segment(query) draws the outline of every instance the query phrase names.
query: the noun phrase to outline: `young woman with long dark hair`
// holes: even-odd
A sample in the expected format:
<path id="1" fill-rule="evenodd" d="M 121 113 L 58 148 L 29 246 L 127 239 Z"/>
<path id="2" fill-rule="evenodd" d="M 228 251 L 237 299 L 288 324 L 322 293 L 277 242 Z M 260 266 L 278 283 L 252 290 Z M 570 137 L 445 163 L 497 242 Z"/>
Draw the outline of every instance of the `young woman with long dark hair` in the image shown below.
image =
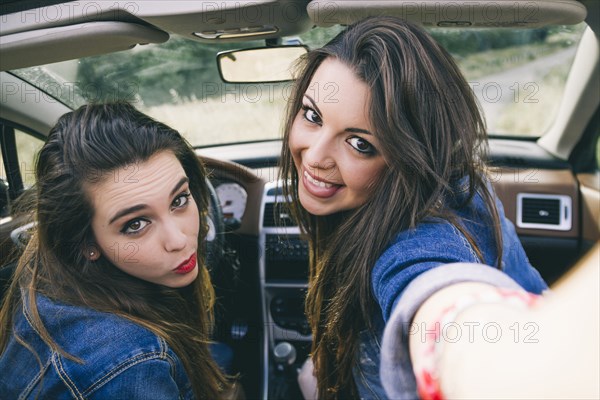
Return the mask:
<path id="1" fill-rule="evenodd" d="M 204 261 L 208 195 L 205 170 L 191 147 L 177 131 L 144 115 L 128 104 L 86 105 L 61 117 L 52 130 L 37 159 L 33 234 L 18 263 L 13 282 L 4 301 L 0 316 L 0 392 L 3 398 L 34 398 L 211 399 L 220 398 L 230 384 L 213 359 L 209 350 L 214 293 Z"/>
<path id="2" fill-rule="evenodd" d="M 372 17 L 351 25 L 322 48 L 311 51 L 304 60 L 289 107 L 281 159 L 281 173 L 285 194 L 292 199 L 292 212 L 309 239 L 311 253 L 306 312 L 312 329 L 313 345 L 311 354 L 319 399 L 385 398 L 380 375 L 381 342 L 384 328 L 401 308 L 402 324 L 410 324 L 415 312 L 433 294 L 449 286 L 470 282 L 463 291 L 495 291 L 494 287 L 521 288 L 538 295 L 547 287 L 537 271 L 530 265 L 512 225 L 505 216 L 502 207 L 485 175 L 486 131 L 475 97 L 450 55 L 423 28 L 392 17 Z M 417 386 L 408 353 L 407 335 L 402 342 L 397 380 L 404 380 L 402 398 L 417 397 Z"/>

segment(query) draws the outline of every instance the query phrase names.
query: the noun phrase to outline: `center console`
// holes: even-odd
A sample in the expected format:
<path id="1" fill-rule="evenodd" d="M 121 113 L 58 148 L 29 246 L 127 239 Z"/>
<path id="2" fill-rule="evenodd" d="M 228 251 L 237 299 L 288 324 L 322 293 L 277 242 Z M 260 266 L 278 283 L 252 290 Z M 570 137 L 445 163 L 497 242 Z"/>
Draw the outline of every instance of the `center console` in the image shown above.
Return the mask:
<path id="1" fill-rule="evenodd" d="M 296 381 L 297 370 L 307 358 L 311 345 L 310 329 L 304 314 L 304 303 L 307 286 L 309 250 L 307 242 L 300 237 L 300 229 L 291 217 L 280 185 L 276 182 L 270 182 L 265 185 L 261 207 L 259 242 L 261 254 L 259 264 L 263 314 L 265 325 L 263 352 L 264 378 L 262 395 L 263 399 L 286 399 L 301 398 Z"/>

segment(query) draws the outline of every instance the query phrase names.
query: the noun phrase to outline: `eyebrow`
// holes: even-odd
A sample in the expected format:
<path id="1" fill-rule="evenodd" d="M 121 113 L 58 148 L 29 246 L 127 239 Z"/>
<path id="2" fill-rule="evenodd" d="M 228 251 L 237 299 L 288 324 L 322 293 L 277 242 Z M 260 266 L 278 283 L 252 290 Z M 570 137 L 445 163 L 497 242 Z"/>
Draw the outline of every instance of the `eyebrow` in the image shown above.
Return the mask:
<path id="1" fill-rule="evenodd" d="M 184 184 L 189 182 L 189 178 L 188 177 L 184 177 L 179 180 L 179 181 L 175 186 L 171 192 L 170 195 L 171 197 L 176 194 L 176 193 Z"/>
<path id="2" fill-rule="evenodd" d="M 109 225 L 124 216 L 147 208 L 149 207 L 145 204 L 139 204 L 121 210 L 114 215 L 109 221 Z M 170 193 L 170 197 L 174 196 L 177 192 L 184 184 L 189 182 L 189 178 L 183 176 L 178 182 L 175 186 Z"/>
<path id="3" fill-rule="evenodd" d="M 344 131 L 352 133 L 360 133 L 373 136 L 371 135 L 374 135 L 369 131 L 365 129 L 351 127 L 349 128 L 345 128 Z M 315 102 L 308 94 L 304 94 L 304 98 L 305 96 L 310 102 L 315 110 L 319 115 L 322 119 L 322 113 L 318 107 Z"/>
<path id="4" fill-rule="evenodd" d="M 305 96 L 311 103 L 316 112 L 317 112 L 321 117 L 322 113 L 316 104 L 316 103 L 308 94 L 304 94 L 304 98 Z"/>
<path id="5" fill-rule="evenodd" d="M 347 132 L 356 133 L 360 133 L 373 136 L 371 135 L 374 135 L 369 131 L 365 129 L 355 128 L 346 128 L 345 131 Z"/>

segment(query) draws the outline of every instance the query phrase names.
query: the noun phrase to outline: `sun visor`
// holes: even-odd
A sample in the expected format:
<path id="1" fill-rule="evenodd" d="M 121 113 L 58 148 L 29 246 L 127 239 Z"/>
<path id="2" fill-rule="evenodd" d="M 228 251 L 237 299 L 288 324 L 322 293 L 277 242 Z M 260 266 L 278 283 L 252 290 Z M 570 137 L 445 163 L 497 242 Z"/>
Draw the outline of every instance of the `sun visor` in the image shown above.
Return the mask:
<path id="1" fill-rule="evenodd" d="M 36 30 L 27 32 L 21 32 L 0 36 L 0 70 L 2 71 L 51 63 L 129 49 L 139 44 L 156 43 L 165 42 L 170 36 L 162 30 L 134 23 L 107 21 L 98 21 Z"/>
<path id="2" fill-rule="evenodd" d="M 513 28 L 535 28 L 547 25 L 576 24 L 584 20 L 587 13 L 585 6 L 574 0 L 536 0 L 454 1 L 432 0 L 397 1 L 381 0 L 358 1 L 354 0 L 313 0 L 308 4 L 307 9 L 309 16 L 316 25 L 325 27 L 340 24 L 346 25 L 359 20 L 368 16 L 391 15 L 415 22 L 428 27 L 455 27 L 498 28 L 502 27 Z"/>
<path id="3" fill-rule="evenodd" d="M 166 7 L 166 2 L 151 1 L 135 3 L 139 6 L 135 13 L 136 17 L 164 30 L 187 38 L 206 43 L 227 42 L 241 42 L 251 40 L 262 40 L 297 35 L 310 29 L 313 25 L 306 11 L 307 0 L 247 0 L 225 1 L 180 1 L 170 1 Z"/>

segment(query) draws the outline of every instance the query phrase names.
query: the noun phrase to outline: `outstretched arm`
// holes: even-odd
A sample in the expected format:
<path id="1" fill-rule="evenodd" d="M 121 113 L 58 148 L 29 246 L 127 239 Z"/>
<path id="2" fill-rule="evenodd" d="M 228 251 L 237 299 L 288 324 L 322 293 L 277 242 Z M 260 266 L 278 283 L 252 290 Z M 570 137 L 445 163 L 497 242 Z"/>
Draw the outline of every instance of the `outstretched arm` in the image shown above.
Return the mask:
<path id="1" fill-rule="evenodd" d="M 600 393 L 598 377 L 600 373 L 599 322 L 599 284 L 600 247 L 596 246 L 579 266 L 553 288 L 553 292 L 538 299 L 524 292 L 500 289 L 487 284 L 471 282 L 455 284 L 440 290 L 426 300 L 415 315 L 411 325 L 415 334 L 409 336 L 410 354 L 420 396 L 428 398 L 599 398 Z"/>

